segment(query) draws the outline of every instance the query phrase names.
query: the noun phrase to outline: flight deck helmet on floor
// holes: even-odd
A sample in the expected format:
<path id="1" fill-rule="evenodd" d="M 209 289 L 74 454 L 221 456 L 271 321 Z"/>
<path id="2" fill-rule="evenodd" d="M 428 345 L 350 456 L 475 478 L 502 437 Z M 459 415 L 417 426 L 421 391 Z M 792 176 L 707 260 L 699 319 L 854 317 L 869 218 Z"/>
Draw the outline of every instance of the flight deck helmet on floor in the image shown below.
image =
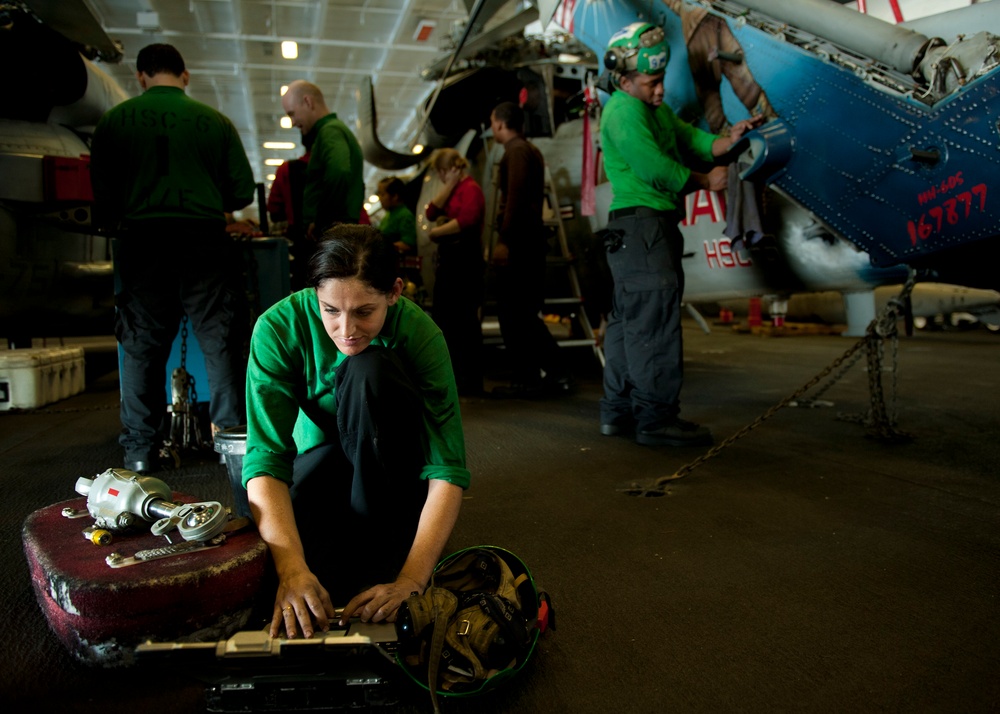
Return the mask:
<path id="1" fill-rule="evenodd" d="M 397 660 L 410 677 L 430 692 L 437 712 L 437 695 L 462 697 L 473 696 L 494 688 L 520 671 L 531 657 L 540 634 L 555 627 L 554 614 L 548 594 L 538 590 L 527 566 L 513 553 L 501 547 L 483 545 L 461 550 L 446 557 L 436 567 L 430 585 L 423 594 L 415 593 L 400 606 L 395 623 L 399 645 Z"/>
<path id="2" fill-rule="evenodd" d="M 637 22 L 629 25 L 615 33 L 610 39 L 604 58 L 605 67 L 620 76 L 626 72 L 635 71 L 645 74 L 658 74 L 664 72 L 669 58 L 670 51 L 662 28 L 646 22 Z"/>

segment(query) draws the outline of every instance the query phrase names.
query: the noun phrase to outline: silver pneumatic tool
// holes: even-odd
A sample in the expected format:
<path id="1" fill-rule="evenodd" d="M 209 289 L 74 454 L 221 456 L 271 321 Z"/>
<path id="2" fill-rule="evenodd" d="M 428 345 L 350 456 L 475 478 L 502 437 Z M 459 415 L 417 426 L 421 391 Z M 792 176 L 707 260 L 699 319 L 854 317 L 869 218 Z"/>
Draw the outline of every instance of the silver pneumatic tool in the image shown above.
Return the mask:
<path id="1" fill-rule="evenodd" d="M 87 497 L 87 508 L 97 527 L 113 531 L 121 531 L 136 523 L 137 517 L 152 523 L 151 532 L 155 535 L 166 535 L 175 527 L 185 541 L 208 541 L 223 531 L 229 519 L 229 512 L 219 502 L 211 501 L 183 504 L 171 502 L 172 492 L 168 485 L 155 477 L 145 476 L 123 469 L 109 469 L 92 479 L 81 477 L 76 481 L 75 492 Z"/>

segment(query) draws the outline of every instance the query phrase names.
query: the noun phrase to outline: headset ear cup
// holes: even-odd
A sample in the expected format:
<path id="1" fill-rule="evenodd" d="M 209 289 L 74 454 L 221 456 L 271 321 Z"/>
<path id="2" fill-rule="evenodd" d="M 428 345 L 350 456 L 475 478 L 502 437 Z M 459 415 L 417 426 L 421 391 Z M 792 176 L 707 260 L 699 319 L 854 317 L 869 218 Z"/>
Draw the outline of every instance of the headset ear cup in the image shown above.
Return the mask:
<path id="1" fill-rule="evenodd" d="M 616 71 L 620 71 L 621 56 L 616 49 L 608 49 L 605 54 L 603 60 L 604 66 L 609 70 Z"/>

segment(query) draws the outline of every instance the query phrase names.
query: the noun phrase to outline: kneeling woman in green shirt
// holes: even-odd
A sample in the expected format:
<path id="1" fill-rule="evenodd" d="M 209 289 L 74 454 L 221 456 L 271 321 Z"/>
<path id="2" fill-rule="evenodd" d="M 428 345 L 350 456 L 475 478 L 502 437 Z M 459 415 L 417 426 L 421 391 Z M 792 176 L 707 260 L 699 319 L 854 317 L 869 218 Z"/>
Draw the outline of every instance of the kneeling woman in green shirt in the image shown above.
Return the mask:
<path id="1" fill-rule="evenodd" d="M 401 295 L 396 249 L 375 228 L 340 224 L 327 232 L 310 263 L 308 286 L 273 306 L 260 317 L 253 331 L 247 381 L 247 447 L 242 474 L 253 516 L 274 560 L 278 582 L 270 631 L 276 637 L 283 627 L 289 638 L 327 629 L 334 614 L 333 600 L 348 600 L 341 621 L 355 614 L 365 621 L 394 620 L 399 604 L 413 592 L 424 590 L 457 519 L 464 490 L 469 484 L 458 396 L 448 350 L 440 329 L 419 307 Z"/>

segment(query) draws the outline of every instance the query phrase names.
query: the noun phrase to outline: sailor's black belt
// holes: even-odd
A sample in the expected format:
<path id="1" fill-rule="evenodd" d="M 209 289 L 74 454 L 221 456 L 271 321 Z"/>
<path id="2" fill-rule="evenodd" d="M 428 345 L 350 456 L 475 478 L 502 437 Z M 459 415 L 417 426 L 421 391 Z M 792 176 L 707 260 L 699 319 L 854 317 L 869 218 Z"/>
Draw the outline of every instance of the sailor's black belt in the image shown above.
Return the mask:
<path id="1" fill-rule="evenodd" d="M 670 217 L 676 215 L 678 211 L 672 210 L 658 210 L 643 206 L 629 207 L 609 211 L 609 221 L 612 221 L 634 216 L 639 218 L 660 217 Z"/>

